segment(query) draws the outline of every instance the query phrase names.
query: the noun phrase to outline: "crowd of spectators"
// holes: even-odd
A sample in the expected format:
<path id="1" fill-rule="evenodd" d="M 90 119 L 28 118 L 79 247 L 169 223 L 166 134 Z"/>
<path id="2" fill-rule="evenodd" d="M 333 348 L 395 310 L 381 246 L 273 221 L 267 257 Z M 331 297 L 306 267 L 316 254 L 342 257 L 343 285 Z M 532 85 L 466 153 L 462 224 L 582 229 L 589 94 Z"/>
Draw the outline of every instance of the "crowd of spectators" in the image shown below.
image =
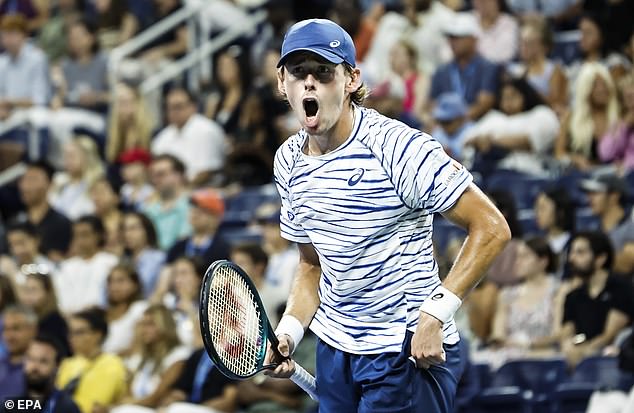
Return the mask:
<path id="1" fill-rule="evenodd" d="M 472 360 L 496 367 L 514 358 L 562 356 L 573 369 L 586 356 L 618 353 L 634 319 L 634 39 L 632 2 L 587 0 L 214 0 L 199 16 L 210 37 L 241 22 L 252 10 L 265 9 L 269 16 L 254 34 L 245 34 L 212 56 L 212 76 L 190 91 L 186 76 L 168 83 L 158 95 L 141 93 L 140 82 L 167 63 L 185 55 L 192 48 L 185 23 L 167 32 L 124 61 L 114 78 L 109 63 L 111 50 L 195 0 L 0 0 L 0 172 L 10 172 L 0 185 L 0 397 L 36 397 L 47 401 L 53 412 L 75 413 L 176 412 L 305 412 L 315 407 L 291 382 L 258 376 L 242 383 L 226 379 L 210 362 L 203 349 L 198 324 L 198 296 L 206 266 L 218 259 L 233 259 L 254 278 L 273 323 L 282 311 L 298 260 L 298 249 L 279 235 L 279 205 L 271 195 L 253 203 L 232 202 L 250 191 L 261 194 L 272 188 L 272 160 L 277 147 L 300 127 L 277 90 L 276 65 L 284 32 L 292 23 L 303 18 L 326 17 L 336 21 L 352 34 L 364 82 L 371 92 L 365 104 L 435 137 L 452 157 L 466 165 L 508 221 L 514 237 L 456 316 Z M 434 248 L 442 277 L 460 250 L 460 235 Z M 314 363 L 315 338 L 309 334 L 295 356 L 310 368 Z M 512 182 L 541 181 L 535 193 L 518 200 Z M 490 188 L 487 184 L 502 171 L 509 175 L 506 188 Z M 34 134 L 40 156 L 31 151 Z M 22 161 L 19 173 L 11 172 Z"/>

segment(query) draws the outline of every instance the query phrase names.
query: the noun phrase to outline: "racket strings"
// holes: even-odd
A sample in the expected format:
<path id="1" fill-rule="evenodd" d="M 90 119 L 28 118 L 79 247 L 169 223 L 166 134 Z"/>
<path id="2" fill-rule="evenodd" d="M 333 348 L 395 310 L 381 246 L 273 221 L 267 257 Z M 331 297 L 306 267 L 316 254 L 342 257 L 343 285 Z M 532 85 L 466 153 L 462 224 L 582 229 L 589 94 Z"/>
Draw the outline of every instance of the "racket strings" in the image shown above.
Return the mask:
<path id="1" fill-rule="evenodd" d="M 239 273 L 229 267 L 220 267 L 214 276 L 210 290 L 208 306 L 209 332 L 220 360 L 227 369 L 240 376 L 248 376 L 257 371 L 261 356 L 262 340 L 262 333 L 260 313 L 253 294 Z"/>

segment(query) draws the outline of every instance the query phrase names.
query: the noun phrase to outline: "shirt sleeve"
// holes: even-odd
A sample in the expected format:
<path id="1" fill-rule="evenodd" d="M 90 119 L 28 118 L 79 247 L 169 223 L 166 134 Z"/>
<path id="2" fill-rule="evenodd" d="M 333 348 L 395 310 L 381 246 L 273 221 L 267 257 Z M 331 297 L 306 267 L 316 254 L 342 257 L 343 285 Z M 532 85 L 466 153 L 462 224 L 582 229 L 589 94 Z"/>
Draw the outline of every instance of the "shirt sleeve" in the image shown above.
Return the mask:
<path id="1" fill-rule="evenodd" d="M 482 76 L 480 93 L 484 92 L 496 95 L 498 90 L 499 72 L 499 68 L 496 64 L 487 61 L 484 65 L 481 75 Z"/>
<path id="2" fill-rule="evenodd" d="M 447 155 L 440 143 L 428 135 L 408 127 L 398 122 L 392 121 L 385 125 L 381 132 L 386 138 L 381 139 L 383 152 L 380 156 L 385 167 L 391 177 L 396 191 L 407 206 L 413 209 L 424 209 L 433 213 L 444 212 L 451 208 L 473 180 L 471 174 L 458 162 Z"/>
<path id="3" fill-rule="evenodd" d="M 50 88 L 48 64 L 46 57 L 42 53 L 33 63 L 30 69 L 29 80 L 31 84 L 31 90 L 32 92 L 31 99 L 34 105 L 43 106 L 47 104 L 50 98 Z"/>
<path id="4" fill-rule="evenodd" d="M 575 291 L 573 290 L 572 292 L 568 293 L 566 297 L 565 296 L 562 324 L 569 322 L 574 322 L 574 299 Z"/>
<path id="5" fill-rule="evenodd" d="M 307 234 L 297 222 L 293 210 L 288 183 L 290 176 L 290 171 L 292 167 L 291 158 L 292 153 L 288 148 L 289 143 L 284 143 L 276 153 L 274 164 L 274 179 L 281 199 L 280 226 L 281 236 L 290 241 L 300 243 L 310 243 L 311 241 Z"/>

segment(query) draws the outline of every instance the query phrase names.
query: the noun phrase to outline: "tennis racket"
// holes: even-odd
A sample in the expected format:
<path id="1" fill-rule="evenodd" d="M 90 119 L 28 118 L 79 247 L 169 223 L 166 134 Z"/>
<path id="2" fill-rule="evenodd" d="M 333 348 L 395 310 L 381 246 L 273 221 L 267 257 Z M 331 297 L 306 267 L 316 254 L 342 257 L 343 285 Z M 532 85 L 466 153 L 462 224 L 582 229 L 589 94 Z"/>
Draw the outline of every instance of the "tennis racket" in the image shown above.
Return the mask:
<path id="1" fill-rule="evenodd" d="M 237 265 L 227 260 L 213 262 L 205 273 L 202 284 L 200 310 L 200 325 L 205 349 L 220 372 L 229 378 L 240 380 L 246 379 L 265 369 L 274 369 L 278 364 L 264 364 L 268 340 L 272 349 L 279 355 L 278 349 L 279 342 L 271 326 L 257 290 L 248 275 Z M 317 400 L 315 378 L 295 362 L 295 371 L 290 379 L 307 393 L 312 399 Z"/>

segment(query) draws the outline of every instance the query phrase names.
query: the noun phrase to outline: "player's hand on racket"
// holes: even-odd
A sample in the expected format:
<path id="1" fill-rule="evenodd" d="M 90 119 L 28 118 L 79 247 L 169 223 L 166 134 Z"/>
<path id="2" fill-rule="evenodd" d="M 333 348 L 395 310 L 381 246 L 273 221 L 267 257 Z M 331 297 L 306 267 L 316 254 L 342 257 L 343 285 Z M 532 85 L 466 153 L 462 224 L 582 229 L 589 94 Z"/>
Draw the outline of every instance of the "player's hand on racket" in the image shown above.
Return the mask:
<path id="1" fill-rule="evenodd" d="M 264 370 L 264 374 L 278 378 L 289 378 L 295 371 L 295 362 L 289 357 L 294 348 L 293 340 L 286 334 L 278 335 L 279 344 L 276 352 L 271 349 L 271 343 L 268 344 L 267 352 L 264 364 L 278 364 L 275 369 Z"/>
<path id="2" fill-rule="evenodd" d="M 446 360 L 445 353 L 443 347 L 443 340 L 442 323 L 434 317 L 424 312 L 421 312 L 417 329 L 411 341 L 411 354 L 418 368 L 422 368 L 426 369 L 433 365 L 438 365 L 443 364 Z"/>

